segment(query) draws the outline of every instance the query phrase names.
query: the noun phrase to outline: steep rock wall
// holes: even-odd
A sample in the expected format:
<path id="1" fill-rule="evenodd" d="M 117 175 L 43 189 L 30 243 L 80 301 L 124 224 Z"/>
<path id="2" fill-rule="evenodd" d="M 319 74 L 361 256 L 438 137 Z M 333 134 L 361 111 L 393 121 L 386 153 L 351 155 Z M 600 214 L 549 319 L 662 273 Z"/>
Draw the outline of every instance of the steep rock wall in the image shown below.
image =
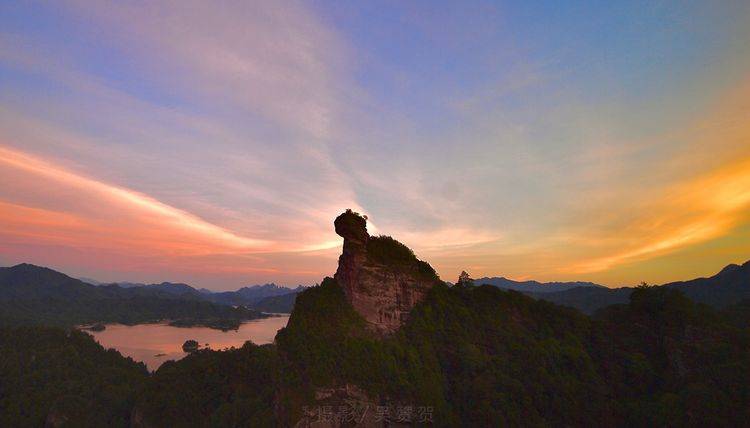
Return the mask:
<path id="1" fill-rule="evenodd" d="M 366 226 L 366 218 L 348 210 L 335 219 L 335 232 L 344 238 L 344 244 L 337 271 L 334 277 L 345 292 L 348 301 L 367 321 L 374 330 L 384 334 L 391 333 L 399 328 L 406 320 L 411 309 L 424 298 L 430 288 L 441 282 L 429 264 L 418 260 L 408 248 L 389 237 L 369 237 Z"/>

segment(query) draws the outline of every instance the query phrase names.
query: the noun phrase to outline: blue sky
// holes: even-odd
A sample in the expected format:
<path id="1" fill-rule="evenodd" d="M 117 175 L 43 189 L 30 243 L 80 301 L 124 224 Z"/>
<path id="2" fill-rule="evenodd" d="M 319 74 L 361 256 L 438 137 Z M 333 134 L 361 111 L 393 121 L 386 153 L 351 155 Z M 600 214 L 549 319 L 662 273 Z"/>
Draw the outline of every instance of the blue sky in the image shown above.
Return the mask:
<path id="1" fill-rule="evenodd" d="M 333 272 L 341 242 L 331 229 L 334 216 L 347 207 L 369 214 L 372 232 L 390 234 L 411 246 L 449 281 L 465 268 L 475 276 L 598 281 L 610 285 L 657 282 L 709 274 L 728 263 L 748 259 L 748 193 L 742 190 L 749 179 L 750 9 L 746 2 L 218 2 L 61 2 L 54 3 L 6 2 L 0 6 L 0 179 L 9 184 L 0 188 L 0 263 L 32 262 L 103 280 L 182 281 L 219 289 L 255 282 L 312 283 Z"/>

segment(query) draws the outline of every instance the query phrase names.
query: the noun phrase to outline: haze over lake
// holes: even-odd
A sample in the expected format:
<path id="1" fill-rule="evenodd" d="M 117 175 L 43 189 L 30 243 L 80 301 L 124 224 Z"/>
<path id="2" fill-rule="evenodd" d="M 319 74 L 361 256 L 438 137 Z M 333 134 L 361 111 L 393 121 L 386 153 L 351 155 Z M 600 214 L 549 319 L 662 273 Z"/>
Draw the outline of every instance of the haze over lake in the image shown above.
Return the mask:
<path id="1" fill-rule="evenodd" d="M 250 321 L 243 323 L 238 330 L 223 331 L 204 327 L 181 328 L 170 326 L 165 323 L 151 324 L 143 324 L 131 326 L 119 324 L 108 324 L 105 330 L 100 332 L 90 332 L 99 343 L 106 348 L 114 348 L 123 355 L 145 363 L 150 371 L 156 370 L 160 365 L 169 360 L 178 360 L 188 355 L 182 349 L 183 342 L 190 339 L 196 340 L 203 348 L 207 344 L 211 349 L 218 350 L 234 347 L 239 348 L 248 340 L 258 345 L 272 343 L 278 330 L 286 326 L 289 316 L 285 315 Z"/>

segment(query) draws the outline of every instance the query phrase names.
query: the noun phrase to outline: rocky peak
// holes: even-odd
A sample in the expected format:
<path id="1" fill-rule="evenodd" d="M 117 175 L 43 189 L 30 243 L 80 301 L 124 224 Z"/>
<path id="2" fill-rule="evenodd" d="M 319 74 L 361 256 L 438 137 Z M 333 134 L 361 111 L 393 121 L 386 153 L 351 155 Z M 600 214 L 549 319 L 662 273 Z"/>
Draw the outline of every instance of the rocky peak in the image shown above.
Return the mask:
<path id="1" fill-rule="evenodd" d="M 348 208 L 347 210 L 335 219 L 334 224 L 336 233 L 345 239 L 345 244 L 356 245 L 366 245 L 369 238 L 366 225 L 367 220 L 367 216 L 362 216 Z"/>
<path id="2" fill-rule="evenodd" d="M 422 301 L 431 287 L 441 282 L 433 269 L 425 262 L 418 260 L 409 248 L 388 236 L 369 236 L 366 226 L 367 218 L 347 209 L 334 222 L 336 233 L 344 238 L 343 252 L 340 257 L 337 271 L 334 277 L 342 288 L 348 301 L 365 319 L 373 329 L 383 334 L 388 334 L 398 329 L 406 320 L 411 309 L 418 303 Z"/>

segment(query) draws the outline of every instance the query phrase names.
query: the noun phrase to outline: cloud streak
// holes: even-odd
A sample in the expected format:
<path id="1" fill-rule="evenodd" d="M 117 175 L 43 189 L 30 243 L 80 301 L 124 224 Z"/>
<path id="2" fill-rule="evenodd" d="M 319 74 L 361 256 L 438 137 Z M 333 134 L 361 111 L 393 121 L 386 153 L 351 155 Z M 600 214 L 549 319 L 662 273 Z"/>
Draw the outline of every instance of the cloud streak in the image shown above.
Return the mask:
<path id="1" fill-rule="evenodd" d="M 633 224 L 628 225 L 623 232 L 640 241 L 632 248 L 608 256 L 587 260 L 570 267 L 569 273 L 589 273 L 600 272 L 625 263 L 631 263 L 665 254 L 687 246 L 723 236 L 747 219 L 747 214 L 750 208 L 750 160 L 744 159 L 740 162 L 726 166 L 711 174 L 677 185 L 665 192 L 659 203 L 649 209 Z"/>
<path id="2" fill-rule="evenodd" d="M 149 229 L 160 229 L 165 236 L 189 236 L 206 243 L 207 248 L 226 248 L 246 251 L 259 250 L 268 251 L 273 249 L 271 242 L 239 236 L 227 230 L 207 222 L 191 214 L 160 202 L 146 195 L 81 176 L 57 167 L 29 155 L 0 146 L 0 164 L 5 168 L 9 168 L 8 175 L 13 175 L 19 180 L 25 176 L 37 183 L 45 183 L 52 188 L 69 187 L 84 197 L 96 200 L 98 209 L 122 213 L 120 217 L 129 217 L 133 220 L 140 221 L 149 225 Z M 61 219 L 63 224 L 82 226 L 84 222 L 78 216 L 65 216 Z M 6 222 L 15 210 L 6 207 L 3 211 L 6 215 Z M 44 223 L 53 223 L 48 216 L 55 213 L 47 211 L 43 218 L 47 219 Z M 113 222 L 118 222 L 117 215 L 110 217 Z M 132 228 L 137 234 L 138 228 Z"/>
<path id="3" fill-rule="evenodd" d="M 226 1 L 207 3 L 193 0 L 180 3 L 179 8 L 169 1 L 119 2 L 70 1 L 72 12 L 96 26 L 114 30 L 113 44 L 140 58 L 151 77 L 166 87 L 177 85 L 198 95 L 204 95 L 224 103 L 229 100 L 251 112 L 281 123 L 284 127 L 296 129 L 315 139 L 330 137 L 337 110 L 337 83 L 345 78 L 343 58 L 340 54 L 344 48 L 338 38 L 303 4 L 292 1 L 257 3 Z"/>
<path id="4" fill-rule="evenodd" d="M 316 234 L 299 236 L 297 240 L 266 240 L 240 235 L 230 230 L 206 221 L 197 216 L 159 201 L 147 195 L 78 174 L 26 153 L 0 146 L 0 179 L 14 185 L 0 190 L 0 242 L 0 252 L 16 260 L 29 260 L 54 266 L 74 265 L 86 271 L 88 265 L 111 271 L 101 278 L 112 280 L 122 279 L 112 276 L 120 273 L 132 278 L 158 278 L 174 280 L 199 280 L 204 284 L 226 289 L 228 283 L 240 285 L 247 276 L 291 283 L 306 282 L 323 276 L 335 260 L 336 249 L 329 254 L 326 250 L 340 245 L 340 239 L 315 245 Z"/>
<path id="5" fill-rule="evenodd" d="M 374 8 L 297 2 L 171 1 L 101 2 L 73 0 L 57 4 L 0 6 L 0 181 L 0 191 L 0 255 L 6 260 L 47 264 L 96 278 L 143 280 L 180 280 L 224 289 L 256 281 L 313 282 L 334 270 L 340 241 L 331 228 L 332 219 L 346 207 L 369 215 L 377 225 L 370 230 L 400 238 L 449 280 L 466 267 L 474 274 L 549 279 L 585 279 L 615 284 L 643 279 L 643 264 L 730 235 L 747 223 L 747 159 L 750 52 L 736 41 L 747 39 L 746 15 L 732 5 L 680 8 L 669 6 L 657 17 L 648 9 L 634 11 L 632 27 L 601 11 L 584 27 L 563 16 L 550 21 L 510 5 L 429 12 L 419 6 L 383 5 Z M 664 27 L 663 19 L 688 16 L 683 27 Z M 618 32 L 604 38 L 597 26 L 611 25 Z M 670 272 L 674 279 L 694 274 L 686 267 Z M 648 50 L 634 42 L 645 37 L 654 42 Z"/>

